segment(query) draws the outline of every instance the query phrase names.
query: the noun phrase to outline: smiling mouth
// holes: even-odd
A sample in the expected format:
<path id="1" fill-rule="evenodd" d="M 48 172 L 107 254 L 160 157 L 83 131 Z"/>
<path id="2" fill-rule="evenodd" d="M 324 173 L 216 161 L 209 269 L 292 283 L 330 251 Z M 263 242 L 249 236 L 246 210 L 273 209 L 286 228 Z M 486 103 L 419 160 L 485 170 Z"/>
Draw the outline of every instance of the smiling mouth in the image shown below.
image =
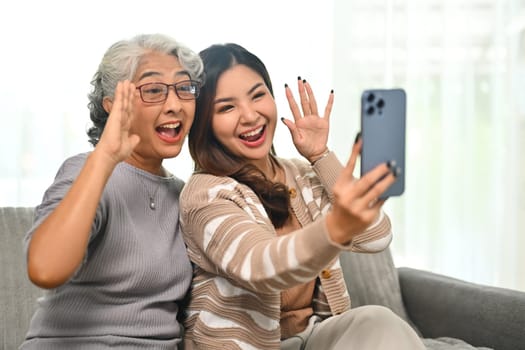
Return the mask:
<path id="1" fill-rule="evenodd" d="M 156 128 L 157 133 L 161 135 L 162 136 L 169 138 L 176 138 L 180 133 L 182 129 L 181 126 L 182 126 L 181 122 L 174 122 L 176 123 L 165 124 Z"/>
<path id="2" fill-rule="evenodd" d="M 262 137 L 264 133 L 266 126 L 262 126 L 258 128 L 249 132 L 242 134 L 239 135 L 239 137 L 243 140 L 250 142 L 256 141 Z"/>

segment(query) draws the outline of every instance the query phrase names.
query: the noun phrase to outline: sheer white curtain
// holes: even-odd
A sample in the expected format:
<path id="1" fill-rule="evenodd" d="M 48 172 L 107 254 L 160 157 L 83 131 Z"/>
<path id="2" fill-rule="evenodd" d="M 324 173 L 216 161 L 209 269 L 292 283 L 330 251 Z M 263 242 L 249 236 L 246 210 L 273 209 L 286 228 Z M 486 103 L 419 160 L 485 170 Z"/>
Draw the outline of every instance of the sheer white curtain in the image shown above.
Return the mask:
<path id="1" fill-rule="evenodd" d="M 284 83 L 293 84 L 299 74 L 312 82 L 320 105 L 324 105 L 331 87 L 336 91 L 336 104 L 333 112 L 330 145 L 345 162 L 359 126 L 359 95 L 364 88 L 400 86 L 408 92 L 407 192 L 401 197 L 389 199 L 386 208 L 394 223 L 395 239 L 392 246 L 397 264 L 424 268 L 473 281 L 525 290 L 525 257 L 521 249 L 525 239 L 520 233 L 524 220 L 525 166 L 518 156 L 524 145 L 525 105 L 525 4 L 517 0 L 481 1 L 306 0 L 253 2 L 231 0 L 190 2 L 162 0 L 147 4 L 143 1 L 111 1 L 95 0 L 84 2 L 26 0 L 0 3 L 0 39 L 2 43 L 0 97 L 0 205 L 36 205 L 53 178 L 58 166 L 66 156 L 90 150 L 85 132 L 89 124 L 86 96 L 90 89 L 89 82 L 104 51 L 114 41 L 140 33 L 160 32 L 172 35 L 198 51 L 216 42 L 238 42 L 260 56 L 271 73 L 280 116 L 290 116 L 283 92 Z M 296 156 L 286 128 L 279 124 L 275 143 L 280 156 Z M 166 164 L 183 179 L 191 173 L 192 164 L 186 151 Z"/>
<path id="2" fill-rule="evenodd" d="M 335 148 L 343 153 L 349 149 L 345 137 L 359 129 L 357 116 L 359 96 L 362 89 L 372 87 L 404 87 L 408 93 L 406 191 L 403 197 L 390 199 L 386 207 L 392 219 L 396 236 L 393 245 L 396 264 L 419 267 L 477 282 L 525 290 L 525 261 L 523 228 L 524 221 L 525 167 L 522 156 L 525 132 L 525 5 L 524 1 L 450 0 L 445 1 L 335 0 L 334 80 L 338 95 L 349 97 L 337 105 L 338 125 L 332 135 Z M 341 115 L 347 114 L 349 119 L 340 124 Z"/>

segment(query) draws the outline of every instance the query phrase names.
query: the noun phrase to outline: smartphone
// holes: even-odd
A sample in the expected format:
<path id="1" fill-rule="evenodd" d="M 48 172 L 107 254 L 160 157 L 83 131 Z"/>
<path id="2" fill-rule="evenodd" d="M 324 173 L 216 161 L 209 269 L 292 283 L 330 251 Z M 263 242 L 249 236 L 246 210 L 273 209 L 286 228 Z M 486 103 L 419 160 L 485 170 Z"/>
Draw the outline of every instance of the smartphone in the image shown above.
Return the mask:
<path id="1" fill-rule="evenodd" d="M 383 194 L 380 198 L 386 198 L 403 194 L 405 185 L 405 146 L 406 124 L 406 92 L 402 89 L 368 89 L 363 92 L 361 98 L 361 136 L 363 141 L 361 153 L 361 177 L 365 174 L 381 163 L 391 162 L 393 168 L 397 175 L 396 180 Z"/>

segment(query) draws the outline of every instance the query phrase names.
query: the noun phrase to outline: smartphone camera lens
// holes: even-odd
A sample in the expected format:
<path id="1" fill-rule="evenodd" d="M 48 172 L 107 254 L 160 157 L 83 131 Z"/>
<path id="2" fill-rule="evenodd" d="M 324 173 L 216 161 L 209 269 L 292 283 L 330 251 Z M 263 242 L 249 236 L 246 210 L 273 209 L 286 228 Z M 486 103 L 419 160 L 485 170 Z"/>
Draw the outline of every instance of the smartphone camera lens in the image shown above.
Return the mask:
<path id="1" fill-rule="evenodd" d="M 377 108 L 381 108 L 380 109 L 384 107 L 385 104 L 383 99 L 379 99 L 377 103 L 376 104 Z"/>
<path id="2" fill-rule="evenodd" d="M 373 106 L 369 106 L 366 111 L 367 115 L 373 115 L 375 111 L 375 108 Z"/>
<path id="3" fill-rule="evenodd" d="M 370 93 L 367 98 L 367 100 L 366 98 L 367 102 L 372 103 L 374 101 L 375 97 L 376 96 L 372 93 Z"/>

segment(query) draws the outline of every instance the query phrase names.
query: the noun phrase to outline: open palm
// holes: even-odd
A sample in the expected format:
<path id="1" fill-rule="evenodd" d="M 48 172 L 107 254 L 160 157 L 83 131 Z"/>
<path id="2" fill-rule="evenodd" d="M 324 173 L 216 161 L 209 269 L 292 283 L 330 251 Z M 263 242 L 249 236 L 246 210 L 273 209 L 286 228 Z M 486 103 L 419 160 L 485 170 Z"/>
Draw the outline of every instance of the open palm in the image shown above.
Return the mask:
<path id="1" fill-rule="evenodd" d="M 114 100 L 111 107 L 111 111 L 98 144 L 96 148 L 105 153 L 117 163 L 127 158 L 131 153 L 140 140 L 138 136 L 130 133 L 131 124 L 134 117 L 133 108 L 133 102 L 135 91 L 135 85 L 127 81 L 119 82 L 116 88 Z"/>
<path id="2" fill-rule="evenodd" d="M 301 108 L 300 109 L 294 98 L 290 88 L 286 85 L 286 95 L 294 120 L 282 119 L 290 131 L 294 145 L 299 153 L 310 161 L 314 160 L 326 151 L 329 131 L 329 120 L 334 98 L 333 93 L 331 92 L 322 117 L 319 114 L 316 101 L 313 92 L 309 83 L 298 78 L 298 87 L 299 91 Z"/>

